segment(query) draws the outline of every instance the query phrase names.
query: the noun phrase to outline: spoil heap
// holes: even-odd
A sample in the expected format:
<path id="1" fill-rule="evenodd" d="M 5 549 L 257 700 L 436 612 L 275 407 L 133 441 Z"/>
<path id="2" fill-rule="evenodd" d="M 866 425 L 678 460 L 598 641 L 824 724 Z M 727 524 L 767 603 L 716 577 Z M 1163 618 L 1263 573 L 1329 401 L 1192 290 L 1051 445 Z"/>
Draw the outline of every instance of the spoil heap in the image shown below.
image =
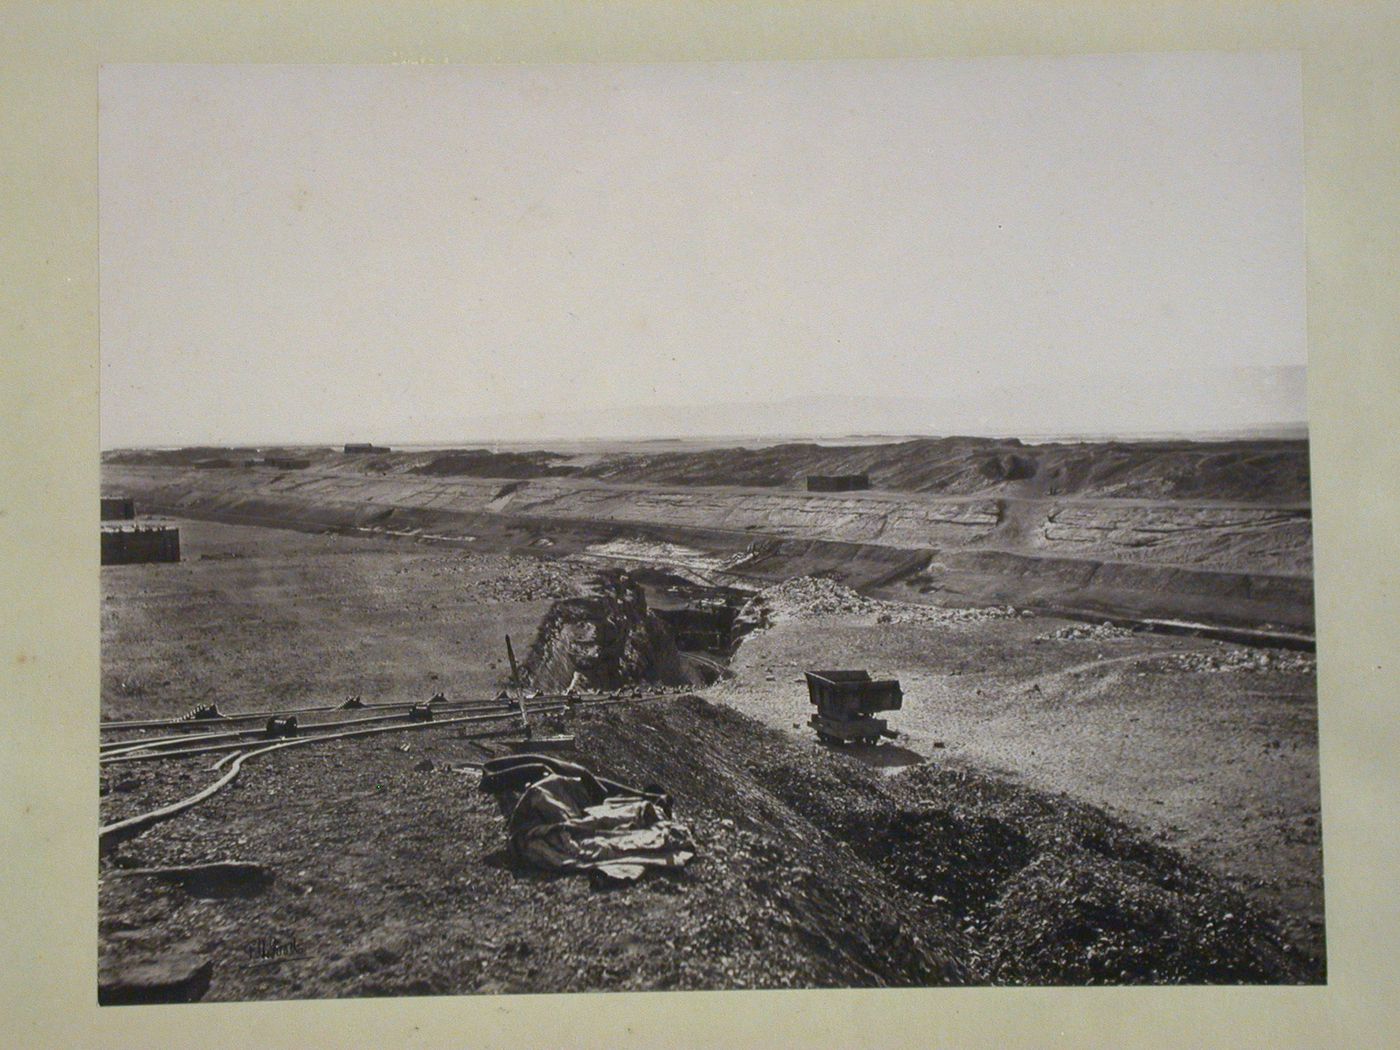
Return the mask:
<path id="1" fill-rule="evenodd" d="M 677 649 L 672 634 L 662 619 L 648 607 L 642 590 L 625 572 L 603 572 L 584 587 L 584 594 L 556 602 L 542 622 L 524 665 L 525 678 L 537 689 L 562 690 L 575 687 L 587 690 L 611 690 L 640 683 L 674 685 L 701 684 L 700 676 L 690 668 Z"/>
<path id="2" fill-rule="evenodd" d="M 763 609 L 769 623 L 833 615 L 874 614 L 878 623 L 912 623 L 938 625 L 951 625 L 982 622 L 991 619 L 1007 619 L 1020 614 L 1009 605 L 984 608 L 943 608 L 872 599 L 833 579 L 826 577 L 795 577 L 760 591 L 750 605 Z"/>
<path id="3" fill-rule="evenodd" d="M 877 602 L 830 578 L 804 576 L 792 578 L 761 591 L 758 599 L 767 606 L 772 622 L 826 615 L 875 612 Z"/>
<path id="4" fill-rule="evenodd" d="M 1164 441 L 1044 443 L 1028 446 L 1015 439 L 949 437 L 846 446 L 793 443 L 757 448 L 735 448 L 605 455 L 580 470 L 583 476 L 630 483 L 699 485 L 800 486 L 806 475 L 867 473 L 875 489 L 957 494 L 991 491 L 1029 495 L 1072 495 L 1170 499 L 1199 498 L 1244 501 L 1307 501 L 1310 493 L 1307 440 Z"/>
<path id="5" fill-rule="evenodd" d="M 796 923 L 808 948 L 856 959 L 874 958 L 898 944 L 905 954 L 878 967 L 882 983 L 1293 983 L 1321 980 L 1322 964 L 1288 941 L 1274 916 L 1181 857 L 1092 807 L 987 777 L 925 764 L 889 777 L 846 757 L 793 743 L 734 711 L 685 697 L 632 710 L 590 712 L 579 721 L 580 746 L 592 761 L 620 776 L 663 782 L 700 832 L 702 847 L 748 874 L 745 883 L 763 888 L 762 904 L 783 930 Z M 716 944 L 702 927 L 689 943 L 715 951 L 739 952 L 738 944 Z M 919 973 L 933 958 L 960 960 Z M 833 897 L 851 896 L 839 912 Z"/>
<path id="6" fill-rule="evenodd" d="M 1036 637 L 1033 641 L 1037 642 L 1052 641 L 1102 641 L 1133 637 L 1133 631 L 1118 627 L 1108 622 L 1100 624 L 1078 624 L 1068 625 L 1057 630 Z"/>
<path id="7" fill-rule="evenodd" d="M 1171 654 L 1147 665 L 1149 669 L 1161 672 L 1214 673 L 1261 673 L 1272 672 L 1293 675 L 1314 675 L 1316 671 L 1316 659 L 1314 655 L 1302 652 L 1221 646 L 1216 652 L 1185 652 Z"/>

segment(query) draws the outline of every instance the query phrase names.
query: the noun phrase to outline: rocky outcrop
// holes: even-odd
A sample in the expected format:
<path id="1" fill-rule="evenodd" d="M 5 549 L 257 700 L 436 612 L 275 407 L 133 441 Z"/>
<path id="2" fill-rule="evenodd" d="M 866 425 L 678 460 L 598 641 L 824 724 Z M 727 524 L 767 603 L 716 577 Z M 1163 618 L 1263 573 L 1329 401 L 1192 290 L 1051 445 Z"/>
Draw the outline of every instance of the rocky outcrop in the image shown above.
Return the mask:
<path id="1" fill-rule="evenodd" d="M 187 1003 L 199 1001 L 209 989 L 213 967 L 212 960 L 190 949 L 188 941 L 162 952 L 143 955 L 137 950 L 102 957 L 99 968 L 98 1003 L 103 1006 Z"/>

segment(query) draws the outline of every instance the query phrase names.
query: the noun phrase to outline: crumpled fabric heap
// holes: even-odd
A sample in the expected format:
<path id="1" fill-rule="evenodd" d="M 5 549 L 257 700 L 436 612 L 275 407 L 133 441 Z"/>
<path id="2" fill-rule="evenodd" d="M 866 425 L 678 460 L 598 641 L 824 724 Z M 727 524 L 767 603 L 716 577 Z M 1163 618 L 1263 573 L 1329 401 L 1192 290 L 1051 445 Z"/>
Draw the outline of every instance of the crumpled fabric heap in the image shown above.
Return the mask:
<path id="1" fill-rule="evenodd" d="M 641 790 L 597 778 L 586 768 L 546 756 L 517 756 L 486 763 L 481 789 L 495 796 L 506 818 L 511 850 L 516 857 L 547 870 L 596 873 L 611 879 L 630 881 L 640 878 L 648 869 L 679 868 L 695 856 L 695 846 L 688 827 L 671 819 L 669 797 L 657 790 Z"/>

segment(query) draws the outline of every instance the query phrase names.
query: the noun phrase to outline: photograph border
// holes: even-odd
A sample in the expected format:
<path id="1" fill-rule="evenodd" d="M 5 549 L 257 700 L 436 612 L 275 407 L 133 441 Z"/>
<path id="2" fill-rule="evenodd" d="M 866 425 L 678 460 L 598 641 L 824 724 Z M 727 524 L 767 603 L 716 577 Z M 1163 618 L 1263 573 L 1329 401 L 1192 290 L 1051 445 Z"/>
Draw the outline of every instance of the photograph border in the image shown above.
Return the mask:
<path id="1" fill-rule="evenodd" d="M 1379 1042 L 1389 1029 L 1400 915 L 1390 890 L 1397 864 L 1396 723 L 1384 706 L 1400 694 L 1396 508 L 1400 508 L 1400 353 L 1393 280 L 1399 271 L 1400 17 L 1395 4 L 1277 3 L 525 3 L 192 3 L 10 3 L 0 54 L 0 156 L 4 156 L 7 350 L 0 362 L 4 479 L 0 495 L 0 570 L 7 608 L 0 622 L 8 730 L 2 743 L 6 876 L 3 1020 L 9 1045 L 144 1046 L 470 1045 L 475 1046 L 1002 1046 L 1354 1045 Z M 98 1009 L 96 1002 L 96 781 L 98 672 L 98 347 L 97 70 L 103 63 L 435 63 L 890 58 L 1209 50 L 1298 52 L 1302 61 L 1307 200 L 1309 381 L 1329 984 L 1310 988 L 922 989 L 866 991 L 631 993 L 374 999 Z"/>

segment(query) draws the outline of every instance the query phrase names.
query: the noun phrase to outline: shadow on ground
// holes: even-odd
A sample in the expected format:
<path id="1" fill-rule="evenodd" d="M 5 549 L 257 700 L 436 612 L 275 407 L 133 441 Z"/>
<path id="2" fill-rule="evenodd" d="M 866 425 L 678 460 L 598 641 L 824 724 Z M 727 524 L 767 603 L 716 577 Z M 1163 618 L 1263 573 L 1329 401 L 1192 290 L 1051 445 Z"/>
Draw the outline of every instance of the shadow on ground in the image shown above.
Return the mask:
<path id="1" fill-rule="evenodd" d="M 833 750 L 838 750 L 868 766 L 875 768 L 902 768 L 919 764 L 926 761 L 925 757 L 907 748 L 892 744 L 873 745 L 858 743 L 845 745 L 830 745 Z"/>

